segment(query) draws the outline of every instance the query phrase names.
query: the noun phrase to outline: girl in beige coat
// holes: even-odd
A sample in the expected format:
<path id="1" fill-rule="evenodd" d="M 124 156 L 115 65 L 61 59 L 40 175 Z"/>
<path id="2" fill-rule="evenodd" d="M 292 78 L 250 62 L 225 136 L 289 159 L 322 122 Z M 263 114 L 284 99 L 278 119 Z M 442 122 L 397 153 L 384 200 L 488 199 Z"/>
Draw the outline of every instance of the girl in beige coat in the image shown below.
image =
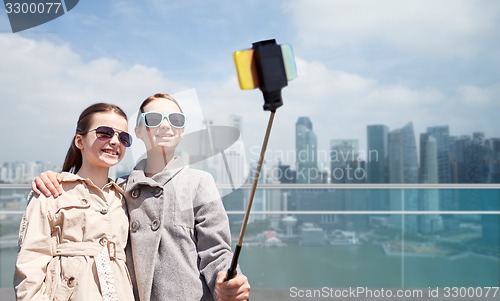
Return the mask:
<path id="1" fill-rule="evenodd" d="M 128 127 L 126 114 L 118 106 L 100 103 L 91 106 L 82 112 L 78 121 L 76 133 L 63 165 L 63 171 L 68 172 L 72 170 L 74 174 L 66 173 L 62 183 L 63 195 L 56 199 L 42 195 L 31 198 L 20 226 L 19 249 L 14 282 L 17 300 L 134 300 L 130 278 L 125 262 L 124 250 L 127 243 L 128 231 L 128 218 L 122 189 L 108 178 L 108 172 L 110 167 L 120 162 L 124 156 L 126 147 L 131 145 L 131 137 L 126 131 Z"/>

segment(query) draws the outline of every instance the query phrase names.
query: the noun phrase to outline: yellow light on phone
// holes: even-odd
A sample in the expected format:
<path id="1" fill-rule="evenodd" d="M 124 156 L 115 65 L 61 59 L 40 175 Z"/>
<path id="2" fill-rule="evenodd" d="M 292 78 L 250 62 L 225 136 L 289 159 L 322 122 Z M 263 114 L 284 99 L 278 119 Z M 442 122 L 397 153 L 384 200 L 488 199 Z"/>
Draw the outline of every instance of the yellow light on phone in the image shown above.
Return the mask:
<path id="1" fill-rule="evenodd" d="M 233 58 L 238 77 L 239 85 L 242 90 L 250 90 L 260 87 L 257 69 L 254 58 L 254 49 L 245 49 L 233 53 Z M 280 45 L 284 64 L 286 75 L 288 81 L 295 79 L 297 76 L 297 71 L 294 59 L 293 51 L 291 45 L 287 44 Z"/>
<path id="2" fill-rule="evenodd" d="M 233 53 L 233 57 L 237 72 L 238 75 L 239 85 L 242 90 L 247 90 L 254 89 L 259 87 L 259 83 L 258 76 L 255 63 L 253 57 L 254 53 L 254 49 L 245 49 Z"/>

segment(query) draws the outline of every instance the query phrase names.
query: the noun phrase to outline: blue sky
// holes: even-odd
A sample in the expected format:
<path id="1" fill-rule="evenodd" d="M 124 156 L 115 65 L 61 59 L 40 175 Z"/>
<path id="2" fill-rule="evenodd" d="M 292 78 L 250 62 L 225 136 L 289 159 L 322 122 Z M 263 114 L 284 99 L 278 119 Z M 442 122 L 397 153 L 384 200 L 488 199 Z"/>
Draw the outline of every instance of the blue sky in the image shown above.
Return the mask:
<path id="1" fill-rule="evenodd" d="M 1 142 L 0 161 L 33 160 L 61 162 L 68 147 L 78 115 L 86 106 L 99 101 L 115 102 L 132 115 L 144 98 L 158 91 L 174 93 L 195 89 L 204 116 L 217 124 L 226 125 L 230 113 L 243 117 L 243 139 L 250 159 L 255 158 L 255 149 L 261 144 L 268 116 L 262 109 L 263 100 L 259 90 L 245 91 L 239 90 L 231 52 L 251 47 L 252 42 L 273 38 L 293 46 L 299 76 L 283 90 L 284 106 L 278 110 L 269 146 L 270 159 L 277 154 L 290 154 L 295 147 L 294 126 L 299 116 L 309 116 L 317 133 L 319 148 L 327 150 L 331 139 L 359 139 L 361 149 L 366 149 L 366 124 L 386 124 L 392 130 L 413 122 L 417 136 L 429 126 L 449 125 L 452 135 L 471 135 L 473 131 L 484 131 L 487 137 L 500 137 L 500 101 L 500 2 L 495 0 L 398 1 L 394 0 L 361 1 L 309 0 L 270 1 L 258 0 L 166 1 L 162 0 L 81 1 L 74 9 L 61 17 L 40 26 L 13 35 L 4 9 L 0 14 L 0 112 Z M 294 157 L 285 155 L 284 162 L 293 163 Z"/>

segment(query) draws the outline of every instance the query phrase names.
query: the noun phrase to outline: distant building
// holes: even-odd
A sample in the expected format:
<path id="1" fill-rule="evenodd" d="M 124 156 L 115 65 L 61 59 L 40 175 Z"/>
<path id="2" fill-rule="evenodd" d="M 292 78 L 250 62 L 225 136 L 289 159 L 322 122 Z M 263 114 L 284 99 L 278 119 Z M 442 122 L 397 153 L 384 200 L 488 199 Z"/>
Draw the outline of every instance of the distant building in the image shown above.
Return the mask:
<path id="1" fill-rule="evenodd" d="M 6 183 L 21 184 L 30 184 L 36 176 L 47 170 L 61 171 L 61 167 L 57 165 L 50 163 L 45 163 L 38 161 L 16 161 L 14 162 L 4 162 L 0 168 L 0 182 Z"/>
<path id="2" fill-rule="evenodd" d="M 368 146 L 366 162 L 367 160 L 367 174 L 368 176 L 367 183 L 389 183 L 388 170 L 388 136 L 389 128 L 385 125 L 367 125 L 367 144 Z"/>
<path id="3" fill-rule="evenodd" d="M 388 145 L 389 147 L 389 179 L 390 183 L 407 183 L 411 184 L 418 183 L 418 163 L 416 143 L 412 121 L 402 128 L 394 130 L 389 133 Z M 390 209 L 394 211 L 414 211 L 418 210 L 418 205 L 417 192 L 414 190 L 404 189 L 400 190 L 394 189 L 390 191 Z M 399 229 L 403 229 L 407 232 L 414 233 L 418 231 L 417 217 L 414 215 L 406 215 L 402 217 L 398 215 L 391 215 L 391 226 Z"/>
<path id="4" fill-rule="evenodd" d="M 500 138 L 492 138 L 488 140 L 488 153 L 489 151 L 488 159 L 489 165 L 488 180 L 487 178 L 488 183 L 500 183 Z"/>
<path id="5" fill-rule="evenodd" d="M 278 198 L 280 193 L 274 190 L 260 189 L 256 189 L 253 200 L 252 207 L 252 211 L 267 211 L 271 205 L 269 203 L 268 205 L 269 197 L 274 195 L 272 193 L 277 193 Z M 262 164 L 258 180 L 258 184 L 265 184 L 269 183 L 269 178 L 267 165 L 265 159 Z M 257 170 L 258 162 L 254 162 L 250 164 L 250 170 L 249 183 L 253 183 Z M 266 216 L 262 215 L 252 214 L 249 218 L 249 222 L 266 218 Z M 251 192 L 250 189 L 245 191 L 246 195 L 245 201 L 246 200 L 249 200 L 249 196 Z M 245 209 L 247 206 L 247 201 L 246 201 L 244 205 Z"/>
<path id="6" fill-rule="evenodd" d="M 305 224 L 302 226 L 299 243 L 302 245 L 324 245 L 326 241 L 325 240 L 325 234 L 323 229 L 321 228 L 316 227 L 311 224 Z"/>
<path id="7" fill-rule="evenodd" d="M 288 184 L 295 183 L 296 181 L 296 174 L 295 170 L 291 169 L 290 165 L 282 165 L 280 161 L 277 167 L 277 171 L 278 175 L 277 174 L 278 179 L 277 179 L 280 183 L 284 184 Z"/>
<path id="8" fill-rule="evenodd" d="M 421 183 L 428 184 L 438 184 L 438 154 L 437 139 L 426 133 L 422 133 L 420 136 L 420 173 L 419 177 Z M 427 211 L 439 211 L 439 189 L 422 189 L 418 191 L 419 195 L 419 210 L 424 212 Z M 432 213 L 432 214 L 419 215 L 419 230 L 423 233 L 434 233 L 443 229 L 443 223 L 440 215 Z"/>
<path id="9" fill-rule="evenodd" d="M 450 175 L 452 183 L 467 183 L 466 164 L 466 149 L 472 142 L 470 137 L 465 135 L 458 137 L 450 137 L 449 142 L 450 140 Z"/>
<path id="10" fill-rule="evenodd" d="M 434 126 L 427 128 L 427 134 L 432 137 L 436 140 L 437 164 L 437 171 L 438 183 L 451 183 L 452 181 L 451 177 L 450 160 L 450 147 L 449 126 Z"/>
<path id="11" fill-rule="evenodd" d="M 357 183 L 366 181 L 366 170 L 359 165 L 359 143 L 357 139 L 332 139 L 330 143 L 330 178 L 332 183 Z"/>
<path id="12" fill-rule="evenodd" d="M 314 134 L 312 123 L 309 117 L 299 117 L 296 123 L 296 129 L 295 133 L 296 147 L 297 183 L 316 183 L 320 180 L 321 176 L 318 169 L 317 154 L 317 138 L 315 132 Z"/>
<path id="13" fill-rule="evenodd" d="M 389 148 L 389 183 L 418 183 L 418 163 L 416 143 L 412 121 L 402 128 L 391 131 L 389 134 L 388 144 Z"/>
<path id="14" fill-rule="evenodd" d="M 388 142 L 389 128 L 385 125 L 367 125 L 367 154 L 366 158 L 367 172 L 367 183 L 381 184 L 385 183 L 389 183 L 389 161 L 388 154 L 389 156 Z M 389 189 L 377 189 L 372 191 L 369 199 L 368 208 L 370 210 L 377 211 L 384 211 L 389 210 Z"/>
<path id="15" fill-rule="evenodd" d="M 351 184 L 358 183 L 365 183 L 367 179 L 366 166 L 364 161 L 360 161 L 359 154 L 359 143 L 357 139 L 331 139 L 330 146 L 331 173 L 330 178 L 332 183 L 347 183 Z M 362 190 L 340 189 L 336 194 L 337 201 L 342 203 L 343 210 L 352 211 L 367 211 L 370 201 L 379 202 L 367 196 L 368 190 Z M 367 228 L 368 224 L 368 215 L 359 215 L 351 214 L 349 215 L 339 216 L 338 220 L 344 229 L 358 229 Z"/>
<path id="16" fill-rule="evenodd" d="M 264 231 L 263 233 L 259 235 L 260 237 L 260 246 L 267 247 L 282 247 L 286 245 L 282 241 L 279 235 L 276 231 Z"/>

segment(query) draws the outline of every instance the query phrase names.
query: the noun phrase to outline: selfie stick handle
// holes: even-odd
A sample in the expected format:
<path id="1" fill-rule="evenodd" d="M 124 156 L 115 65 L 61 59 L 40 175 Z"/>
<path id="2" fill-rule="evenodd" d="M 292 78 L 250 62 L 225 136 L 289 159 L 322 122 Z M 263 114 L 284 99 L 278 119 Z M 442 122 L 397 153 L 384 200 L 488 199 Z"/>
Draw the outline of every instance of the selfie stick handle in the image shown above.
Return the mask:
<path id="1" fill-rule="evenodd" d="M 238 260 L 242 246 L 245 232 L 252 205 L 258 182 L 269 138 L 275 114 L 275 111 L 271 111 L 261 151 L 260 156 L 254 178 L 251 191 L 247 205 L 242 225 L 240 232 L 238 241 L 236 245 L 231 264 L 230 268 L 227 272 L 226 281 L 233 278 L 237 273 L 236 269 L 237 269 Z"/>
<path id="2" fill-rule="evenodd" d="M 233 278 L 236 274 L 238 260 L 243 243 L 243 239 L 248 221 L 263 162 L 276 110 L 283 105 L 281 92 L 282 88 L 286 87 L 289 79 L 294 79 L 288 77 L 287 68 L 285 65 L 285 57 L 287 58 L 291 55 L 284 55 L 281 46 L 277 44 L 275 40 L 271 39 L 253 43 L 252 46 L 254 59 L 250 69 L 255 69 L 256 75 L 252 70 L 251 73 L 257 78 L 258 85 L 263 94 L 265 103 L 263 109 L 271 112 L 255 175 L 252 187 L 239 236 L 233 256 L 230 268 L 227 272 L 226 281 Z"/>

